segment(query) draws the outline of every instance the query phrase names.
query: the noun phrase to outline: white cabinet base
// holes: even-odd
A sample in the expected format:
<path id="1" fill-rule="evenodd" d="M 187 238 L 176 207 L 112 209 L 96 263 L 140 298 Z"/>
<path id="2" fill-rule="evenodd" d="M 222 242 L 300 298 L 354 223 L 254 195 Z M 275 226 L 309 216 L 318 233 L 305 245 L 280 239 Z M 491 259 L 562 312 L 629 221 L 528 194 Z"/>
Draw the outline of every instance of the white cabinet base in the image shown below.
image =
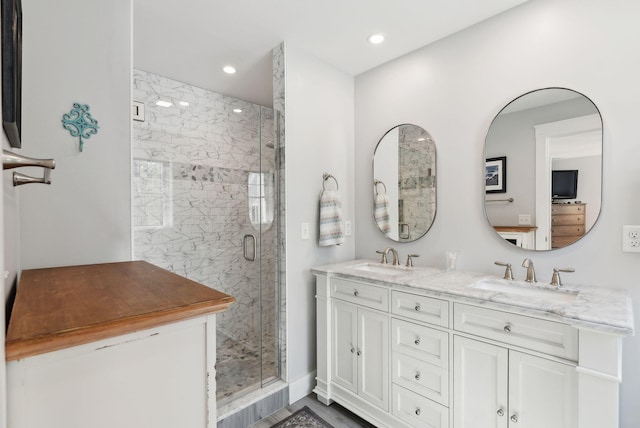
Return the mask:
<path id="1" fill-rule="evenodd" d="M 8 426 L 15 428 L 139 428 L 212 427 L 216 426 L 215 377 L 215 314 L 75 347 L 9 362 L 7 366 L 8 392 Z"/>

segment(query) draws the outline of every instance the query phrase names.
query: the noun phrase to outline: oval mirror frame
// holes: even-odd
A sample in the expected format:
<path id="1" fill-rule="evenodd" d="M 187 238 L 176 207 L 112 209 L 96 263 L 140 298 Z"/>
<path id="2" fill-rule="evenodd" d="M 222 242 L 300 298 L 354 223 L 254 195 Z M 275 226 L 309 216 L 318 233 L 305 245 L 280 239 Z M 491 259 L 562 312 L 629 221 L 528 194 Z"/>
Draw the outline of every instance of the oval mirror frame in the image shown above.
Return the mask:
<path id="1" fill-rule="evenodd" d="M 488 223 L 498 235 L 511 244 L 528 250 L 547 251 L 568 246 L 584 237 L 597 221 L 601 210 L 602 194 L 602 178 L 603 124 L 599 109 L 588 97 L 576 91 L 558 87 L 549 87 L 528 92 L 509 102 L 496 116 L 488 129 L 484 147 L 485 215 Z"/>
<path id="2" fill-rule="evenodd" d="M 436 194 L 436 147 L 431 135 L 421 127 L 413 124 L 400 124 L 387 131 L 377 143 L 373 156 L 373 219 L 379 230 L 388 238 L 397 242 L 412 242 L 424 236 L 432 226 L 435 219 L 437 207 Z"/>

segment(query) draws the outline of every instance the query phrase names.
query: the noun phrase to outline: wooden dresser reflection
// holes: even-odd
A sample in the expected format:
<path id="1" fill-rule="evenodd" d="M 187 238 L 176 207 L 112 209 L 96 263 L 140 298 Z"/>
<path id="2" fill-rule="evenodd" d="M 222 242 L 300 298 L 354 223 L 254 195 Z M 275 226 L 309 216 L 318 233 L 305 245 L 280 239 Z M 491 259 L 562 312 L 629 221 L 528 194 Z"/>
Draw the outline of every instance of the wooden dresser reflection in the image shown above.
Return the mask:
<path id="1" fill-rule="evenodd" d="M 557 204 L 553 203 L 551 210 L 551 238 L 552 248 L 560 248 L 569 245 L 582 237 L 585 233 L 586 204 L 582 203 L 572 204 Z"/>

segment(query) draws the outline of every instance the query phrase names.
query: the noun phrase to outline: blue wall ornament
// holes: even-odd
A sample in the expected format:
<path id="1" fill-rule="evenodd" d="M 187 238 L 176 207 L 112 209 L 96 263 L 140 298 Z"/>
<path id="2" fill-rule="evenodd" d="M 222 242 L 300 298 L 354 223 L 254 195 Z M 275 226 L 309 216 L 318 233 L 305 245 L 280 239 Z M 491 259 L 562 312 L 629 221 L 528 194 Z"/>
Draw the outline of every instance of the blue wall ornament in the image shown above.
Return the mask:
<path id="1" fill-rule="evenodd" d="M 83 139 L 89 139 L 92 134 L 97 134 L 99 128 L 97 120 L 93 118 L 89 112 L 90 107 L 86 104 L 74 103 L 73 108 L 69 113 L 64 114 L 62 119 L 63 127 L 68 130 L 73 137 L 79 137 L 79 151 L 82 152 L 84 143 Z"/>

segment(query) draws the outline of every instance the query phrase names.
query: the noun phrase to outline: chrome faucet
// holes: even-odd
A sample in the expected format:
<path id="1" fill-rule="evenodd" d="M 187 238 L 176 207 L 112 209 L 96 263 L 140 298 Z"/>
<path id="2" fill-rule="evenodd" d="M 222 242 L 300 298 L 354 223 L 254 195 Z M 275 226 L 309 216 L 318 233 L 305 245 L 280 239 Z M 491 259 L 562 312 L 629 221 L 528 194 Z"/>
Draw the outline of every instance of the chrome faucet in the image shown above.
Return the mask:
<path id="1" fill-rule="evenodd" d="M 401 265 L 400 264 L 398 259 L 398 255 L 397 251 L 393 248 L 392 247 L 388 247 L 388 248 L 384 250 L 384 255 L 387 256 L 390 251 L 393 257 L 392 260 L 392 265 L 397 266 Z"/>
<path id="2" fill-rule="evenodd" d="M 521 266 L 527 268 L 526 276 L 525 281 L 528 282 L 533 283 L 537 282 L 533 263 L 529 258 L 525 258 Z"/>

